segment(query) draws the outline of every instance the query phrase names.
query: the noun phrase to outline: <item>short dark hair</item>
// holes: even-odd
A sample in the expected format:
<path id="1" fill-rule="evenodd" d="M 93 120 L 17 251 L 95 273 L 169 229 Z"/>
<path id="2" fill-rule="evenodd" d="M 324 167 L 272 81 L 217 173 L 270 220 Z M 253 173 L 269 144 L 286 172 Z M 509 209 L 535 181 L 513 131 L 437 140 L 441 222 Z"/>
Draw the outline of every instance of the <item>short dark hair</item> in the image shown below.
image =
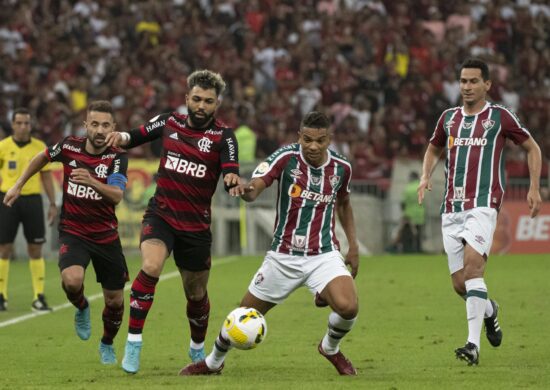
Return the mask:
<path id="1" fill-rule="evenodd" d="M 188 86 L 189 90 L 196 86 L 206 90 L 207 89 L 215 89 L 217 97 L 219 96 L 225 91 L 226 84 L 221 75 L 218 73 L 213 72 L 209 70 L 204 69 L 195 71 L 188 76 L 187 81 Z"/>
<path id="2" fill-rule="evenodd" d="M 112 105 L 109 101 L 105 100 L 96 100 L 98 101 L 93 101 L 88 105 L 87 112 L 92 112 L 92 111 L 108 113 L 112 115 L 114 118 L 114 113 Z"/>
<path id="3" fill-rule="evenodd" d="M 462 72 L 462 69 L 467 68 L 473 68 L 480 69 L 483 80 L 486 81 L 490 79 L 490 75 L 489 68 L 487 64 L 487 63 L 480 59 L 476 58 L 467 58 L 462 64 L 460 69 Z"/>
<path id="4" fill-rule="evenodd" d="M 29 115 L 30 116 L 31 114 L 28 108 L 20 107 L 15 109 L 14 110 L 12 116 L 12 121 L 16 120 L 15 119 L 17 114 L 25 115 Z"/>
<path id="5" fill-rule="evenodd" d="M 312 128 L 319 129 L 323 128 L 328 129 L 330 126 L 330 121 L 327 116 L 323 113 L 318 111 L 312 111 L 305 115 L 305 116 L 302 120 L 301 124 L 301 128 Z"/>

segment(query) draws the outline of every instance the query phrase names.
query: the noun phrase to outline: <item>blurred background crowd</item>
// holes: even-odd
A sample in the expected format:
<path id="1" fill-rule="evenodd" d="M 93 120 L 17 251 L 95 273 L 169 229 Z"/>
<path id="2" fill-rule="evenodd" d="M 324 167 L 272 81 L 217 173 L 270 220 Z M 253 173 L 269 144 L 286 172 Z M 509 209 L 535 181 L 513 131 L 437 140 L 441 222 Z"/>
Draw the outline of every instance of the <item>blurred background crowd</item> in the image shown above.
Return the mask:
<path id="1" fill-rule="evenodd" d="M 82 135 L 85 109 L 90 100 L 107 99 L 114 105 L 120 130 L 136 127 L 158 113 L 175 110 L 185 113 L 186 76 L 195 69 L 207 68 L 221 73 L 228 85 L 218 117 L 253 140 L 243 145 L 242 160 L 262 158 L 284 144 L 294 142 L 301 117 L 315 107 L 332 115 L 335 131 L 333 148 L 350 158 L 355 166 L 355 178 L 373 180 L 388 178 L 395 158 L 420 159 L 441 111 L 460 102 L 457 69 L 467 56 L 481 57 L 490 64 L 493 82 L 490 97 L 515 111 L 540 145 L 547 163 L 550 155 L 550 6 L 546 0 L 417 0 L 411 1 L 389 0 L 160 0 L 4 0 L 0 9 L 0 138 L 10 134 L 10 110 L 21 105 L 30 108 L 35 118 L 35 135 L 50 144 L 69 134 Z M 523 154 L 510 145 L 507 162 L 510 176 L 528 176 Z M 152 158 L 159 153 L 157 144 L 132 150 L 132 156 Z"/>

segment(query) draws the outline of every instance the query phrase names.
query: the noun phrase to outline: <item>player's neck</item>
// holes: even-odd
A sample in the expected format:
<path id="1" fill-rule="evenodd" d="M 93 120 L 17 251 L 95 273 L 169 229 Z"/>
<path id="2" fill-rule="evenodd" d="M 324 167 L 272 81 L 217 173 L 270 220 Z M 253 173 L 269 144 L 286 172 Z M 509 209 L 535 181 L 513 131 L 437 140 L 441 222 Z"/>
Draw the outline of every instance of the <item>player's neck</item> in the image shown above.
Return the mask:
<path id="1" fill-rule="evenodd" d="M 103 153 L 107 148 L 107 146 L 106 146 L 99 148 L 95 148 L 92 143 L 88 140 L 86 140 L 85 149 L 86 152 L 92 155 L 98 155 Z"/>
<path id="2" fill-rule="evenodd" d="M 205 124 L 201 126 L 200 127 L 195 125 L 192 121 L 188 116 L 187 121 L 187 126 L 192 129 L 195 130 L 204 130 L 209 128 L 213 122 L 214 121 L 214 117 L 213 117 Z"/>
<path id="3" fill-rule="evenodd" d="M 15 134 L 13 134 L 12 137 L 13 140 L 18 143 L 26 143 L 30 142 L 30 135 L 28 136 L 19 136 Z"/>
<path id="4" fill-rule="evenodd" d="M 475 103 L 471 104 L 464 103 L 463 110 L 466 115 L 475 115 L 481 112 L 485 106 L 487 102 L 485 99 L 483 99 Z"/>

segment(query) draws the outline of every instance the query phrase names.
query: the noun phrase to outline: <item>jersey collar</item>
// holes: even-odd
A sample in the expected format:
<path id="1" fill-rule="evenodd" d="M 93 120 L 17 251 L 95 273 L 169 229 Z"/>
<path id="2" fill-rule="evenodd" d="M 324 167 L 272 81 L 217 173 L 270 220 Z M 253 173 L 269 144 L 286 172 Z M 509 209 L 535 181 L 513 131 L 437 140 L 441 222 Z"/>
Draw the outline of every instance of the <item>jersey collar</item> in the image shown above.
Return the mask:
<path id="1" fill-rule="evenodd" d="M 315 167 L 308 163 L 304 155 L 303 154 L 302 147 L 299 143 L 299 148 L 300 156 L 302 160 L 306 165 L 312 169 L 322 169 L 326 167 L 330 162 L 331 160 L 331 154 L 329 150 L 327 149 L 326 153 L 328 154 L 327 159 L 325 163 L 318 167 Z"/>
<path id="2" fill-rule="evenodd" d="M 461 106 L 461 113 L 463 117 L 474 116 L 478 115 L 482 113 L 490 107 L 491 103 L 487 101 L 486 102 L 484 106 L 478 113 L 474 114 L 466 114 L 464 110 L 464 106 Z"/>

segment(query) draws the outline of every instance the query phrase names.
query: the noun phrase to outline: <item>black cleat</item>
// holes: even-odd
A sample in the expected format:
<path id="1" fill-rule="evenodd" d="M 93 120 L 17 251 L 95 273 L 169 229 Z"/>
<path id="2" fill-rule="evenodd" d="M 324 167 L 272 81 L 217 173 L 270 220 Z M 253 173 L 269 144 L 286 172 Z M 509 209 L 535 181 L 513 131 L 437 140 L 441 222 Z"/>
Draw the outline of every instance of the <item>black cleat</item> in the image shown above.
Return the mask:
<path id="1" fill-rule="evenodd" d="M 0 294 L 0 311 L 6 311 L 7 309 L 7 300 L 5 299 L 3 294 Z"/>
<path id="2" fill-rule="evenodd" d="M 490 302 L 493 307 L 493 315 L 484 319 L 485 326 L 487 339 L 493 347 L 497 347 L 501 344 L 503 336 L 497 317 L 499 309 L 499 306 L 496 301 L 490 299 Z"/>
<path id="3" fill-rule="evenodd" d="M 44 294 L 38 294 L 38 298 L 32 302 L 32 303 L 31 307 L 33 311 L 40 312 L 45 312 L 52 311 L 52 309 L 47 303 Z"/>
<path id="4" fill-rule="evenodd" d="M 477 365 L 479 360 L 479 351 L 477 346 L 471 342 L 467 342 L 465 346 L 456 349 L 455 352 L 456 358 L 467 362 L 468 366 Z"/>

